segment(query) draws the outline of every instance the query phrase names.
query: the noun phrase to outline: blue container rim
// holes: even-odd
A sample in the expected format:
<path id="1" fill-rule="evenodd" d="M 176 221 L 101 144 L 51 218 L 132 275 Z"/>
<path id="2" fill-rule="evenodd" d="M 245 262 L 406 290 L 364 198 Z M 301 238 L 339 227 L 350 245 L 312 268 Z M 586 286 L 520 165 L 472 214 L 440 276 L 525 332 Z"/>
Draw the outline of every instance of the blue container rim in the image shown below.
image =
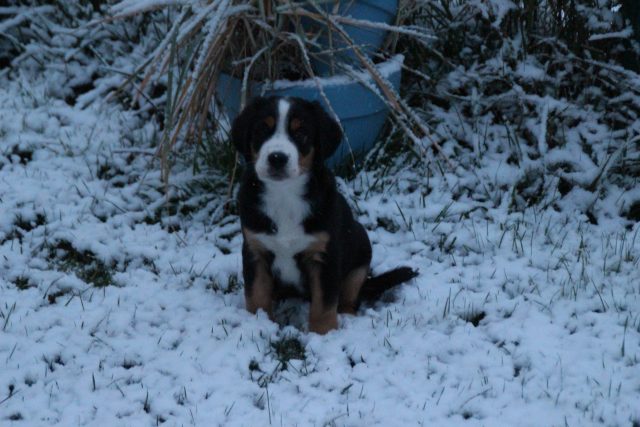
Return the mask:
<path id="1" fill-rule="evenodd" d="M 319 85 L 324 88 L 335 86 L 342 86 L 354 83 L 367 82 L 372 82 L 373 78 L 369 72 L 365 70 L 359 70 L 348 74 L 326 77 L 319 77 L 299 81 L 285 80 L 265 81 L 262 85 L 263 90 L 268 91 L 274 91 L 307 87 L 311 88 L 315 88 Z M 387 79 L 393 74 L 400 71 L 404 62 L 404 55 L 397 54 L 386 61 L 375 65 L 376 70 L 383 78 Z"/>
<path id="2" fill-rule="evenodd" d="M 373 8 L 377 8 L 386 12 L 390 15 L 396 16 L 398 9 L 398 1 L 380 0 L 324 0 L 323 5 L 330 5 L 334 3 L 350 3 L 354 5 L 357 3 L 361 3 Z"/>

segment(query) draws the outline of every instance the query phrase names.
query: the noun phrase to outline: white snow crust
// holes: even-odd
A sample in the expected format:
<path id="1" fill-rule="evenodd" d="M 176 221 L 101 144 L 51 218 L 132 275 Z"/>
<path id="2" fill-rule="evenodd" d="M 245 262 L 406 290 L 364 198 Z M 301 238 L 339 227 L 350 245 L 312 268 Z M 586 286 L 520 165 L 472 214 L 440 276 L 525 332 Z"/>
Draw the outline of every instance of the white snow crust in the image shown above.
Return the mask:
<path id="1" fill-rule="evenodd" d="M 531 208 L 512 213 L 506 196 L 494 206 L 475 201 L 471 194 L 453 199 L 451 189 L 478 176 L 430 175 L 417 167 L 396 167 L 394 174 L 381 176 L 379 171 L 363 171 L 351 182 L 339 182 L 372 239 L 374 273 L 405 264 L 420 269 L 420 276 L 377 304 L 362 308 L 356 317 L 341 316 L 340 329 L 323 336 L 306 332 L 307 305 L 293 301 L 281 310 L 277 323 L 245 312 L 242 288 L 235 285 L 241 276 L 241 238 L 238 218 L 222 214 L 225 201 L 213 194 L 200 210 L 160 222 L 153 218 L 181 185 L 197 178 L 188 166 L 174 169 L 169 195 L 165 195 L 151 144 L 154 128 L 116 105 L 98 102 L 72 107 L 48 94 L 46 77 L 0 81 L 0 425 L 31 426 L 271 425 L 410 426 L 585 426 L 590 425 L 629 426 L 640 421 L 640 225 L 626 222 L 604 210 L 595 226 L 577 208 L 590 202 L 591 193 L 571 192 L 556 209 Z M 80 253 L 89 251 L 110 273 L 110 286 L 96 287 L 87 273 L 65 257 L 63 241 Z M 274 346 L 284 339 L 299 340 L 305 359 L 283 361 Z M 492 179 L 508 183 L 521 172 L 506 163 L 489 164 Z M 564 154 L 550 148 L 544 161 Z M 587 162 L 585 158 L 566 158 L 566 162 Z M 547 101 L 545 111 L 559 108 Z M 595 123 L 591 137 L 600 137 Z"/>

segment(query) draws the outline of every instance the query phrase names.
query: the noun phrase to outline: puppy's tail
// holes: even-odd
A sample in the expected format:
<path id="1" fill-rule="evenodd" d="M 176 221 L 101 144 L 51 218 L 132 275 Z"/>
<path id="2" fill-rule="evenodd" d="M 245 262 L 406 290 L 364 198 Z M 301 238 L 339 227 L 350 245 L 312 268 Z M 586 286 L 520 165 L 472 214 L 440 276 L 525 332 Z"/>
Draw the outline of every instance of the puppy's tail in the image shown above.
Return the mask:
<path id="1" fill-rule="evenodd" d="M 409 267 L 400 267 L 374 277 L 369 277 L 363 284 L 360 290 L 358 297 L 359 302 L 371 302 L 376 300 L 386 291 L 400 284 L 408 281 L 417 276 L 419 272 Z"/>

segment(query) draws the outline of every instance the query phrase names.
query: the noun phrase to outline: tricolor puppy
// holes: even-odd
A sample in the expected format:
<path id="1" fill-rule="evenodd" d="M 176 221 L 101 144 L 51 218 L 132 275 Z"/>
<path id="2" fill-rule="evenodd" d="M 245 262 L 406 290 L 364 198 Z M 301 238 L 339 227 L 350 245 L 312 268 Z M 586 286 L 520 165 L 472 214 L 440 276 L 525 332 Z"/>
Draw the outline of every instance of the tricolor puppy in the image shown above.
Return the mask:
<path id="1" fill-rule="evenodd" d="M 309 330 L 322 334 L 337 327 L 337 313 L 355 313 L 361 301 L 374 299 L 387 289 L 414 277 L 417 273 L 407 267 L 398 268 L 377 277 L 370 277 L 371 245 L 364 227 L 355 220 L 345 199 L 337 191 L 334 177 L 323 162 L 335 151 L 342 139 L 341 128 L 317 102 L 310 102 L 297 98 L 256 98 L 235 120 L 232 127 L 232 140 L 246 162 L 238 198 L 243 237 L 243 271 L 245 286 L 246 309 L 253 313 L 262 308 L 271 317 L 274 303 L 285 296 L 296 295 L 310 299 Z"/>

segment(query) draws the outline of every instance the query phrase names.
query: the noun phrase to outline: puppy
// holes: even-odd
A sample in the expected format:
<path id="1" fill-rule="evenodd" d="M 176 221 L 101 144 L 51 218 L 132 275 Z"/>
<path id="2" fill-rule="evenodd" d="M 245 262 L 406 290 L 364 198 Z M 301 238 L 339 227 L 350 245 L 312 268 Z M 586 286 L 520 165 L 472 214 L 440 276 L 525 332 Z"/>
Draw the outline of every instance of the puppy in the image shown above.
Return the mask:
<path id="1" fill-rule="evenodd" d="M 244 241 L 242 250 L 246 308 L 253 313 L 262 308 L 271 318 L 275 300 L 296 295 L 310 300 L 309 331 L 323 334 L 338 327 L 337 313 L 355 314 L 360 302 L 374 299 L 386 290 L 416 276 L 417 272 L 407 267 L 398 268 L 376 277 L 370 277 L 371 245 L 364 227 L 355 220 L 345 198 L 338 193 L 334 176 L 323 163 L 334 152 L 343 138 L 340 127 L 325 111 L 319 103 L 296 98 L 271 97 L 254 99 L 234 121 L 232 127 L 232 140 L 246 164 L 238 195 L 239 210 Z"/>

